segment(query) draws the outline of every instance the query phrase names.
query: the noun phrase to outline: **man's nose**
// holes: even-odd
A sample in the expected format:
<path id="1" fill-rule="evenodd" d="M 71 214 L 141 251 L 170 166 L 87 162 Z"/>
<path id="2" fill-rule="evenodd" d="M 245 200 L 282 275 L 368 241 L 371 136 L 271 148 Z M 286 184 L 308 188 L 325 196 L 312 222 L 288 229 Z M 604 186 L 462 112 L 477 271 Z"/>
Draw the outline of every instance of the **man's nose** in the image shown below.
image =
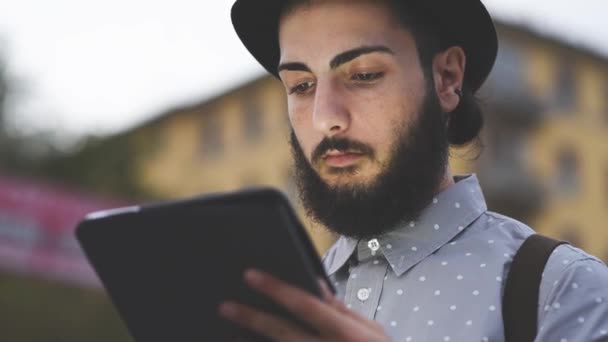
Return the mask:
<path id="1" fill-rule="evenodd" d="M 314 128 L 328 137 L 337 135 L 346 131 L 349 127 L 351 118 L 346 103 L 344 95 L 340 90 L 339 85 L 333 84 L 330 80 L 322 83 L 318 83 L 315 92 L 314 106 L 312 118 Z"/>

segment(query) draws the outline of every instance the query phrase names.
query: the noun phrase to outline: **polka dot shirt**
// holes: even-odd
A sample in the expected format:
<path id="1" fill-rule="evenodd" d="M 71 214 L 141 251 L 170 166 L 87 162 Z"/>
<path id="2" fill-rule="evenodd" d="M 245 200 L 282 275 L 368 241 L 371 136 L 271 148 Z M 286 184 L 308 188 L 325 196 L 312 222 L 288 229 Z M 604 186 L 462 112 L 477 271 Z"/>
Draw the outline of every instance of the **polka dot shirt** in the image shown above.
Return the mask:
<path id="1" fill-rule="evenodd" d="M 369 319 L 379 321 L 394 341 L 489 341 L 493 342 L 504 341 L 501 300 L 505 282 L 513 257 L 524 240 L 534 232 L 531 228 L 513 219 L 488 211 L 476 176 L 456 177 L 457 183 L 438 195 L 416 222 L 407 222 L 387 234 L 363 241 L 342 237 L 329 250 L 324 258 L 324 265 L 340 298 L 351 308 Z M 596 258 L 570 245 L 562 245 L 553 252 L 544 271 L 540 291 L 538 314 L 539 333 L 536 340 L 551 342 L 608 341 L 608 267 Z"/>

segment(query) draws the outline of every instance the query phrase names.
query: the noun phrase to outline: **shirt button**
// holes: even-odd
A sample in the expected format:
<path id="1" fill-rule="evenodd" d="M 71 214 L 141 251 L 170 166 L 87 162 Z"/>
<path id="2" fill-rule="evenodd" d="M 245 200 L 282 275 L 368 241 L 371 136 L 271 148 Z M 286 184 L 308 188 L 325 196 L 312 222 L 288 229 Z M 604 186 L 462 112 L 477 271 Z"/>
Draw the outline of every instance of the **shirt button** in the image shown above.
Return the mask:
<path id="1" fill-rule="evenodd" d="M 377 239 L 373 239 L 368 241 L 368 247 L 374 252 L 378 250 L 380 246 L 380 245 Z"/>
<path id="2" fill-rule="evenodd" d="M 359 288 L 357 295 L 358 299 L 362 301 L 366 301 L 369 297 L 370 293 L 370 290 L 366 288 L 361 288 L 360 290 Z"/>

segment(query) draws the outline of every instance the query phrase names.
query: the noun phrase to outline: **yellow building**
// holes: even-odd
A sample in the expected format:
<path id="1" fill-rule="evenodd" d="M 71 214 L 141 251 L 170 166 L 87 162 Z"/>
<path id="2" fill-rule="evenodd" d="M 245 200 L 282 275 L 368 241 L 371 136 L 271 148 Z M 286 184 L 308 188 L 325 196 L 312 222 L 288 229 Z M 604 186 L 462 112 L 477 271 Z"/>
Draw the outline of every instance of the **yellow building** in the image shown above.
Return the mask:
<path id="1" fill-rule="evenodd" d="M 473 160 L 467 151 L 453 151 L 451 159 L 456 172 L 478 172 L 491 209 L 511 215 L 524 221 L 542 233 L 570 240 L 596 255 L 608 258 L 608 158 L 608 93 L 608 60 L 585 50 L 542 36 L 520 27 L 499 23 L 500 50 L 496 68 L 479 95 L 486 108 L 486 125 L 482 135 L 485 147 L 480 158 Z M 136 155 L 134 161 L 138 185 L 159 197 L 168 198 L 184 197 L 207 192 L 232 190 L 255 185 L 270 185 L 283 189 L 292 199 L 296 198 L 294 184 L 290 174 L 290 158 L 285 97 L 282 85 L 272 77 L 262 77 L 215 98 L 169 111 L 127 133 Z M 313 227 L 312 234 L 319 252 L 325 250 L 333 239 L 321 229 Z"/>

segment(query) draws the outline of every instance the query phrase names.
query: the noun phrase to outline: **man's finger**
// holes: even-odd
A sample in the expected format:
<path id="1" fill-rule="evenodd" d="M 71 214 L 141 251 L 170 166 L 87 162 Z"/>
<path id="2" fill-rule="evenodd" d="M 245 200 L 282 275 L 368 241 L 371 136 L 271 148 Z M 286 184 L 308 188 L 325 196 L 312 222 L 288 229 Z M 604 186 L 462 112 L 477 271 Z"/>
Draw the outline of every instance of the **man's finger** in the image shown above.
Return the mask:
<path id="1" fill-rule="evenodd" d="M 327 283 L 324 279 L 318 277 L 318 281 L 320 288 L 323 300 L 327 302 L 333 301 L 335 297 L 333 293 L 331 291 L 328 284 Z"/>
<path id="2" fill-rule="evenodd" d="M 359 323 L 349 316 L 338 311 L 333 305 L 324 302 L 305 291 L 287 284 L 268 274 L 258 271 L 250 270 L 246 272 L 245 279 L 250 286 L 256 290 L 267 296 L 316 329 L 323 335 L 340 335 L 352 328 Z"/>
<path id="3" fill-rule="evenodd" d="M 292 342 L 307 341 L 311 341 L 311 337 L 309 337 L 298 327 L 286 321 L 266 313 L 254 309 L 247 306 L 231 302 L 226 302 L 219 306 L 219 311 L 220 315 L 242 327 L 267 337 L 275 341 L 287 341 Z"/>

